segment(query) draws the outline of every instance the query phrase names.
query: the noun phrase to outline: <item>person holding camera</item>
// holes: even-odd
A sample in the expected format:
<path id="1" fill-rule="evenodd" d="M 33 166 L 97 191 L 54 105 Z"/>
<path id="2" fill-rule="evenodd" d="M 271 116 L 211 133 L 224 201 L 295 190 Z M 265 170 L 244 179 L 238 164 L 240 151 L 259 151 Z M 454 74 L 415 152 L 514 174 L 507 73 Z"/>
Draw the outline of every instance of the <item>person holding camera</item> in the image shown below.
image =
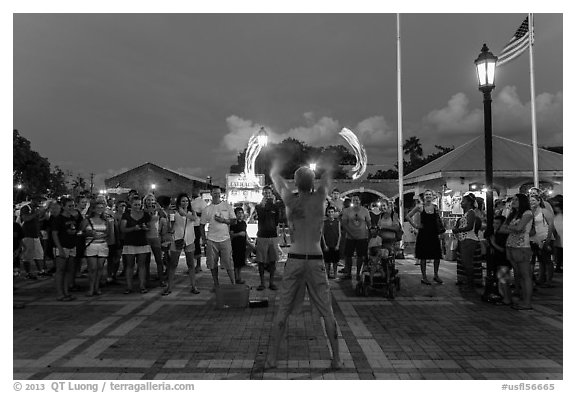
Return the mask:
<path id="1" fill-rule="evenodd" d="M 138 267 L 138 272 L 140 292 L 144 294 L 148 292 L 146 288 L 146 271 L 145 267 L 147 256 L 151 251 L 146 236 L 146 232 L 151 219 L 150 215 L 142 209 L 142 200 L 137 196 L 132 198 L 131 209 L 123 214 L 120 225 L 120 231 L 124 234 L 123 253 L 126 263 L 126 267 L 125 271 L 127 288 L 123 294 L 129 294 L 133 292 L 133 286 L 132 279 L 135 262 Z"/>

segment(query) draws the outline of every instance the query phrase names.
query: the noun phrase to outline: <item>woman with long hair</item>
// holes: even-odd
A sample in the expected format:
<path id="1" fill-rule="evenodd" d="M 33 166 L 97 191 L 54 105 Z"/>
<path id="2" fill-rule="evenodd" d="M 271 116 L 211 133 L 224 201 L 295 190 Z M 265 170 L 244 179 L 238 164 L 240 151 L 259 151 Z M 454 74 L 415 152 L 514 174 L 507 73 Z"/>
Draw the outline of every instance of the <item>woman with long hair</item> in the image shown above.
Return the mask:
<path id="1" fill-rule="evenodd" d="M 150 247 L 146 239 L 146 232 L 149 229 L 150 215 L 142 210 L 142 200 L 138 197 L 133 197 L 130 211 L 125 212 L 121 220 L 120 230 L 124 233 L 123 255 L 126 260 L 126 266 L 125 271 L 127 288 L 123 294 L 130 294 L 133 290 L 132 281 L 135 262 L 138 267 L 138 272 L 140 292 L 144 294 L 148 292 L 146 286 L 146 273 L 145 264 L 147 256 L 150 252 Z"/>
<path id="2" fill-rule="evenodd" d="M 85 255 L 87 259 L 89 282 L 89 288 L 86 296 L 90 297 L 96 295 L 101 295 L 100 284 L 102 278 L 104 265 L 109 253 L 107 241 L 112 233 L 111 222 L 105 217 L 106 202 L 102 200 L 97 200 L 93 206 L 93 210 L 83 221 L 81 225 L 81 229 L 86 235 L 86 244 Z"/>
<path id="3" fill-rule="evenodd" d="M 74 214 L 75 208 L 75 203 L 73 199 L 63 198 L 61 200 L 62 209 L 60 214 L 54 219 L 51 230 L 51 233 L 54 245 L 54 252 L 56 269 L 55 276 L 55 281 L 58 301 L 70 301 L 75 299 L 69 293 L 69 287 L 72 279 L 75 273 L 75 263 L 77 240 L 77 233 L 79 229 L 80 219 Z"/>
<path id="4" fill-rule="evenodd" d="M 120 261 L 122 259 L 123 235 L 120 231 L 120 224 L 122 217 L 125 212 L 127 204 L 124 200 L 116 201 L 115 210 L 111 215 L 114 227 L 114 241 L 109 244 L 109 254 L 107 266 L 107 282 L 112 283 L 116 282 Z M 123 273 L 126 265 L 124 261 L 122 274 Z"/>
<path id="5" fill-rule="evenodd" d="M 537 284 L 546 287 L 551 287 L 554 270 L 554 266 L 552 260 L 552 254 L 554 222 L 554 217 L 552 212 L 545 208 L 543 199 L 537 195 L 531 195 L 529 198 L 530 205 L 534 218 L 533 225 L 531 229 L 530 243 L 532 251 L 532 256 L 531 265 L 533 269 L 537 260 L 539 264 L 539 276 L 537 280 Z"/>
<path id="6" fill-rule="evenodd" d="M 381 214 L 377 224 L 379 235 L 382 240 L 382 247 L 387 248 L 390 253 L 395 252 L 395 243 L 400 240 L 402 231 L 398 216 L 394 213 L 394 205 L 392 201 L 385 199 L 383 199 L 380 203 Z"/>
<path id="7" fill-rule="evenodd" d="M 430 259 L 434 259 L 434 281 L 440 284 L 443 282 L 438 275 L 440 260 L 442 256 L 441 247 L 439 238 L 438 221 L 440 219 L 437 206 L 433 202 L 434 196 L 431 190 L 424 191 L 424 202 L 422 206 L 417 206 L 408 214 L 407 219 L 412 226 L 418 230 L 415 249 L 415 257 L 420 260 L 421 273 L 422 275 L 421 283 L 427 285 L 431 285 L 431 282 L 427 279 L 426 268 L 426 260 Z M 416 224 L 411 217 L 420 212 L 420 223 Z"/>
<path id="8" fill-rule="evenodd" d="M 512 209 L 501 231 L 509 233 L 506 243 L 506 255 L 514 270 L 514 278 L 516 290 L 521 288 L 522 298 L 522 302 L 513 305 L 513 308 L 520 310 L 532 310 L 532 296 L 533 288 L 531 264 L 531 251 L 529 239 L 529 234 L 533 219 L 533 214 L 530 208 L 530 203 L 528 197 L 523 194 L 516 194 L 513 198 L 511 204 Z"/>
<path id="9" fill-rule="evenodd" d="M 179 259 L 182 251 L 184 251 L 187 265 L 191 288 L 190 292 L 194 294 L 200 293 L 196 287 L 195 268 L 194 254 L 195 248 L 194 239 L 195 241 L 194 224 L 199 220 L 191 205 L 191 201 L 187 194 L 181 192 L 176 199 L 176 210 L 174 214 L 174 221 L 172 227 L 174 239 L 170 247 L 170 260 L 168 268 L 168 285 L 162 295 L 166 295 L 170 294 L 174 284 L 174 278 Z"/>
<path id="10" fill-rule="evenodd" d="M 161 243 L 161 235 L 160 230 L 165 226 L 160 224 L 163 219 L 154 195 L 150 193 L 145 196 L 143 200 L 144 202 L 144 211 L 150 215 L 151 219 L 149 226 L 150 226 L 150 230 L 146 234 L 147 241 L 151 249 L 151 253 L 147 255 L 146 268 L 147 276 L 149 275 L 151 258 L 152 253 L 154 255 L 154 259 L 157 267 L 157 275 L 156 280 L 161 281 L 163 274 L 163 267 Z"/>
<path id="11" fill-rule="evenodd" d="M 473 195 L 470 194 L 462 196 L 461 205 L 464 213 L 462 217 L 458 219 L 455 226 L 452 230 L 453 234 L 457 235 L 460 258 L 466 280 L 457 280 L 457 285 L 467 284 L 471 289 L 474 285 L 474 253 L 478 245 L 479 238 L 478 238 L 476 225 L 477 219 L 476 213 L 474 208 L 475 200 Z"/>

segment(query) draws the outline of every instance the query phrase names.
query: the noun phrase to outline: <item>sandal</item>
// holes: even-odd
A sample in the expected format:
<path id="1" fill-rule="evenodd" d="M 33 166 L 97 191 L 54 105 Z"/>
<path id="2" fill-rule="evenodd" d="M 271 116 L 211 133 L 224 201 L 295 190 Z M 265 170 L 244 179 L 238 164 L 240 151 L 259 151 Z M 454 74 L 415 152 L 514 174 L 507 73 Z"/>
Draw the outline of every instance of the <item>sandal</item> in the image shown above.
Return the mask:
<path id="1" fill-rule="evenodd" d="M 439 284 L 443 284 L 443 281 L 437 276 L 436 276 L 432 279 Z"/>
<path id="2" fill-rule="evenodd" d="M 427 285 L 431 285 L 431 282 L 427 279 L 421 279 L 421 283 Z"/>

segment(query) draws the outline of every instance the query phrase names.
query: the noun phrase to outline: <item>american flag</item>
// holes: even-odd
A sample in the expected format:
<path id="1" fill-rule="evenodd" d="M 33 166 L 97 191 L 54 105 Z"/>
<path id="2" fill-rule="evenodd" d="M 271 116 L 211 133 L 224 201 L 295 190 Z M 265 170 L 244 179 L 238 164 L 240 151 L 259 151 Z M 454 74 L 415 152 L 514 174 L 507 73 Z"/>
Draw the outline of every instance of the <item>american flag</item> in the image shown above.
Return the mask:
<path id="1" fill-rule="evenodd" d="M 521 55 L 529 46 L 529 18 L 527 17 L 516 31 L 510 40 L 498 56 L 497 66 L 501 66 L 510 61 Z"/>

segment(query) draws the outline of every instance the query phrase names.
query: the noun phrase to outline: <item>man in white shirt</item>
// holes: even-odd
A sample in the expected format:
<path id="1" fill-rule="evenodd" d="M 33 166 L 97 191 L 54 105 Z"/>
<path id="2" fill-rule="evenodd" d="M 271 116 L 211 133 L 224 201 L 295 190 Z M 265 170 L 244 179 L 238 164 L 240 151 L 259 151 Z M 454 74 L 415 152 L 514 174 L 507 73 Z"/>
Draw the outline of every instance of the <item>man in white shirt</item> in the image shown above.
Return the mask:
<path id="1" fill-rule="evenodd" d="M 199 221 L 194 224 L 195 241 L 194 242 L 195 246 L 194 255 L 196 262 L 195 272 L 197 273 L 201 271 L 201 249 L 200 240 L 201 236 L 200 223 Z M 197 192 L 193 192 L 192 195 L 193 199 L 191 203 L 192 210 L 194 211 L 199 218 L 201 218 L 201 214 L 204 209 L 208 206 L 206 202 L 199 196 Z"/>
<path id="2" fill-rule="evenodd" d="M 212 200 L 212 204 L 203 209 L 200 221 L 200 227 L 202 238 L 206 246 L 206 262 L 207 266 L 211 271 L 214 282 L 214 289 L 219 286 L 218 273 L 218 261 L 226 270 L 233 285 L 235 280 L 232 262 L 232 249 L 229 228 L 231 222 L 235 216 L 232 206 L 226 203 L 221 200 L 221 189 L 216 186 L 211 190 Z M 205 223 L 209 225 L 206 235 Z"/>

